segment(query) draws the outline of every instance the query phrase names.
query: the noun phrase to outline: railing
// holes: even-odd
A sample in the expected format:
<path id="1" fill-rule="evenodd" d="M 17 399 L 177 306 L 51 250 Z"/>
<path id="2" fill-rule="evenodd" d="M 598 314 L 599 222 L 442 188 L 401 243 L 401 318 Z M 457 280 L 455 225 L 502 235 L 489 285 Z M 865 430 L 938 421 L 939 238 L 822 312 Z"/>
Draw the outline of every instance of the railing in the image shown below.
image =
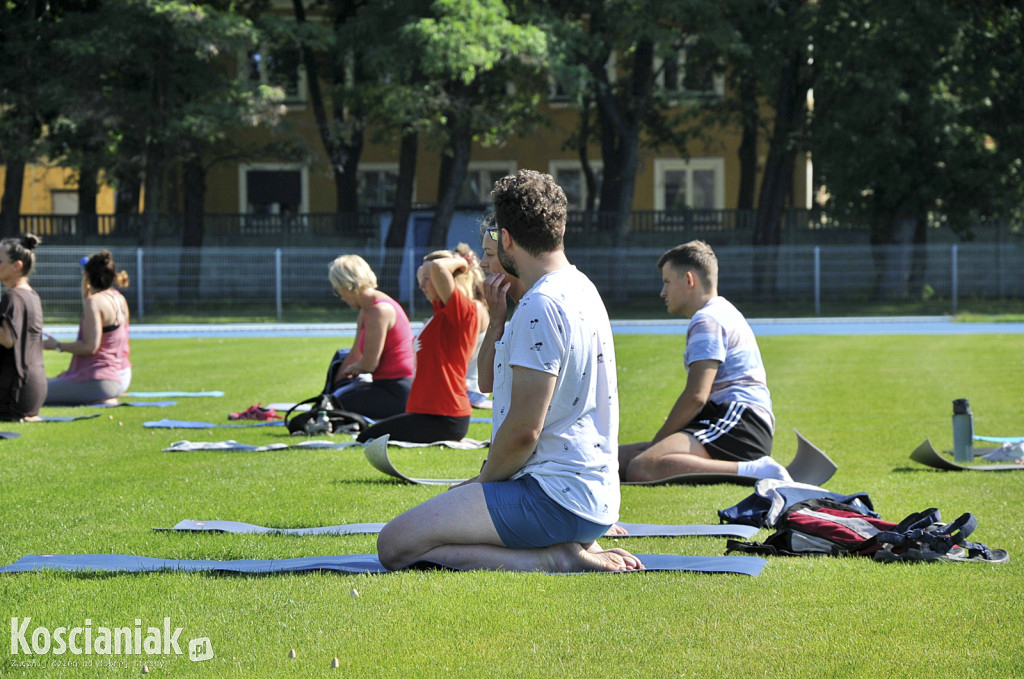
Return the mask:
<path id="1" fill-rule="evenodd" d="M 630 212 L 628 233 L 624 240 L 617 236 L 619 213 L 573 211 L 569 213 L 565 238 L 567 247 L 666 247 L 695 238 L 705 239 L 714 247 L 748 245 L 754 242 L 757 214 L 755 210 L 707 210 L 655 211 Z M 390 210 L 376 209 L 352 213 L 311 213 L 290 215 L 204 214 L 204 245 L 245 246 L 311 246 L 323 243 L 326 236 L 331 243 L 360 247 L 378 243 L 383 221 L 390 215 Z M 21 215 L 21 230 L 41 235 L 50 244 L 180 245 L 185 219 L 180 215 Z M 789 210 L 783 213 L 780 232 L 782 245 L 869 244 L 869 231 L 863 224 L 835 219 L 818 210 Z M 1020 239 L 1003 221 L 980 223 L 971 230 L 975 242 L 1013 242 Z M 928 243 L 954 243 L 962 239 L 942 222 L 929 225 Z M 482 206 L 460 211 L 465 214 L 483 214 Z"/>
<path id="2" fill-rule="evenodd" d="M 892 246 L 784 246 L 776 247 L 728 246 L 717 248 L 720 293 L 736 302 L 746 302 L 745 312 L 763 316 L 762 305 L 786 306 L 791 315 L 816 315 L 845 304 L 860 303 L 880 294 L 885 298 L 921 301 L 923 289 L 937 301 L 932 313 L 957 312 L 963 299 L 1024 299 L 1024 244 L 963 243 L 912 247 Z M 111 247 L 118 270 L 125 269 L 132 279 L 126 291 L 134 320 L 229 318 L 298 322 L 336 320 L 351 312 L 334 297 L 326 275 L 331 262 L 340 252 L 337 248 L 210 247 L 206 248 L 155 247 Z M 614 316 L 663 315 L 659 293 L 662 283 L 656 264 L 663 248 L 570 248 L 569 259 L 594 282 Z M 80 247 L 43 247 L 37 250 L 37 266 L 30 281 L 41 297 L 47 323 L 76 321 L 81 312 L 79 258 L 89 251 Z M 412 315 L 429 313 L 429 307 L 415 283 L 415 271 L 425 249 L 388 250 L 377 247 L 351 250 L 363 256 L 377 275 L 380 288 L 402 302 Z M 909 281 L 917 278 L 917 290 Z"/>

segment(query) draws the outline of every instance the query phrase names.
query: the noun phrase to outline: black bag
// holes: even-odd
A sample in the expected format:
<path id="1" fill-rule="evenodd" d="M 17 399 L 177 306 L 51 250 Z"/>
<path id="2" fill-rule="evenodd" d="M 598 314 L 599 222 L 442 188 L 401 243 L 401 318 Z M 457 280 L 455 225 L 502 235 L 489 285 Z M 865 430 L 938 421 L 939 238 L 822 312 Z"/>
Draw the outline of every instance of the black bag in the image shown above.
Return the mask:
<path id="1" fill-rule="evenodd" d="M 308 435 L 329 434 L 342 432 L 354 434 L 358 434 L 370 426 L 366 419 L 362 415 L 342 409 L 334 396 L 328 393 L 323 393 L 295 404 L 288 411 L 285 417 L 285 424 L 291 434 L 303 434 Z M 299 406 L 309 403 L 313 405 L 309 411 L 295 413 Z M 319 420 L 322 412 L 326 419 L 326 423 Z"/>
<path id="2" fill-rule="evenodd" d="M 334 374 L 349 353 L 349 349 L 341 349 L 336 352 L 329 365 L 323 392 L 293 405 L 288 411 L 285 417 L 285 424 L 291 434 L 304 434 L 311 435 L 343 432 L 357 434 L 370 426 L 364 416 L 343 409 L 332 392 L 346 383 L 350 378 L 343 380 L 337 384 L 333 383 Z M 312 404 L 311 410 L 294 414 L 298 407 L 307 403 Z M 326 417 L 327 422 L 317 421 L 322 411 Z"/>

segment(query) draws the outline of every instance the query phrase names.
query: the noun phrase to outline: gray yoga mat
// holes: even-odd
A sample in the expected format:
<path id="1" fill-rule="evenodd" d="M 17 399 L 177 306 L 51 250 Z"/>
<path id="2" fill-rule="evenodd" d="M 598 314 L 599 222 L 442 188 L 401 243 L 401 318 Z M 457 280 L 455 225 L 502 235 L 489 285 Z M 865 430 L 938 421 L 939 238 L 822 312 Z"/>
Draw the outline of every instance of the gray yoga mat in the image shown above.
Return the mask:
<path id="1" fill-rule="evenodd" d="M 31 555 L 23 557 L 13 564 L 0 567 L 0 573 L 19 573 L 49 570 L 79 572 L 115 573 L 138 572 L 200 572 L 266 574 L 324 571 L 376 574 L 390 572 L 381 565 L 376 554 L 338 555 L 266 560 L 179 560 L 116 554 L 74 554 L 70 555 Z M 646 567 L 646 571 L 689 571 L 740 574 L 758 576 L 767 562 L 762 558 L 745 556 L 689 556 L 666 554 L 636 554 Z M 422 562 L 410 568 L 444 568 L 437 563 Z M 628 571 L 632 573 L 645 571 Z"/>
<path id="2" fill-rule="evenodd" d="M 824 453 L 794 429 L 797 440 L 797 453 L 787 469 L 794 481 L 816 486 L 821 486 L 834 475 L 837 465 Z M 452 485 L 460 482 L 465 479 L 416 478 L 407 476 L 396 469 L 387 455 L 387 436 L 370 441 L 364 449 L 364 453 L 371 465 L 383 473 L 413 484 L 426 485 Z M 622 485 L 652 485 L 685 484 L 694 485 L 724 483 L 749 486 L 755 485 L 759 478 L 746 475 L 724 474 L 692 473 L 649 482 L 627 482 Z"/>
<path id="3" fill-rule="evenodd" d="M 293 528 L 272 528 L 241 522 L 213 520 L 206 521 L 182 520 L 170 530 L 189 532 L 219 532 L 239 534 L 262 534 L 299 536 L 312 535 L 330 535 L 335 536 L 378 533 L 385 523 L 358 523 L 319 527 Z M 627 531 L 627 535 L 608 535 L 609 538 L 702 536 L 742 538 L 750 538 L 760 530 L 756 527 L 731 524 L 705 525 L 700 524 L 686 525 L 669 525 L 620 522 L 617 524 Z"/>
<path id="4" fill-rule="evenodd" d="M 1011 462 L 999 464 L 964 464 L 958 463 L 938 453 L 931 444 L 930 439 L 927 439 L 910 454 L 910 459 L 927 466 L 944 471 L 1001 471 L 1024 470 L 1024 464 L 1018 464 Z"/>

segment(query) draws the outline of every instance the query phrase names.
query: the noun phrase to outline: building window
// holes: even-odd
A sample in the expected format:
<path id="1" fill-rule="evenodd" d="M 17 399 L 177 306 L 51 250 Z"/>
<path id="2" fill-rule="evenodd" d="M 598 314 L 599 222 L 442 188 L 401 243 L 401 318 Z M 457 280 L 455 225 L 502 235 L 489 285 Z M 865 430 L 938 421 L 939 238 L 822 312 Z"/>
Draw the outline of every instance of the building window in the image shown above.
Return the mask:
<path id="1" fill-rule="evenodd" d="M 359 164 L 358 176 L 360 205 L 364 207 L 391 207 L 396 203 L 398 171 L 397 166 L 391 165 L 376 166 L 372 164 Z"/>
<path id="2" fill-rule="evenodd" d="M 655 60 L 655 80 L 657 88 L 669 96 L 724 96 L 724 76 L 721 72 L 720 58 L 706 43 L 695 40 L 688 40 L 684 46 L 665 48 Z"/>
<path id="3" fill-rule="evenodd" d="M 569 210 L 585 210 L 587 202 L 587 187 L 583 171 L 578 161 L 551 161 L 549 165 L 549 172 L 566 194 Z M 595 209 L 599 209 L 600 188 L 602 179 L 603 167 L 601 162 L 591 163 L 591 167 L 596 175 L 597 183 L 595 201 Z"/>
<path id="4" fill-rule="evenodd" d="M 240 167 L 240 196 L 241 212 L 254 215 L 295 215 L 308 212 L 308 173 L 305 167 L 297 166 L 270 165 L 250 165 Z"/>
<path id="5" fill-rule="evenodd" d="M 465 181 L 462 186 L 458 200 L 459 204 L 484 204 L 490 202 L 490 194 L 496 182 L 503 177 L 515 172 L 515 164 L 510 162 L 485 162 L 481 163 L 470 163 Z"/>
<path id="6" fill-rule="evenodd" d="M 717 210 L 724 209 L 724 159 L 720 158 L 684 159 L 659 159 L 655 161 L 655 210 L 670 212 L 680 212 L 688 209 L 705 210 Z"/>
<path id="7" fill-rule="evenodd" d="M 245 71 L 250 82 L 255 86 L 261 85 L 281 88 L 285 95 L 286 102 L 296 103 L 305 101 L 306 94 L 305 70 L 302 66 L 300 49 L 293 47 L 282 47 L 270 49 L 264 45 L 247 53 L 245 57 Z"/>

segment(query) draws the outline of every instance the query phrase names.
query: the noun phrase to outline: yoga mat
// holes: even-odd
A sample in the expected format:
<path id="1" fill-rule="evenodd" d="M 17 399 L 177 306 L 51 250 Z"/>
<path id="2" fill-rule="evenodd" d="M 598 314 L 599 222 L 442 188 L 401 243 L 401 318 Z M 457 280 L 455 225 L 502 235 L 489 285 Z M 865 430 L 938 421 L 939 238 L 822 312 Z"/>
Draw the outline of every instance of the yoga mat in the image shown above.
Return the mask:
<path id="1" fill-rule="evenodd" d="M 155 392 L 126 392 L 122 395 L 137 398 L 169 398 L 180 397 L 184 398 L 197 397 L 224 397 L 224 391 L 203 391 L 197 392 L 175 391 L 157 391 Z"/>
<path id="2" fill-rule="evenodd" d="M 320 556 L 270 560 L 181 560 L 114 554 L 74 554 L 70 555 L 31 555 L 23 557 L 13 564 L 0 567 L 0 573 L 36 572 L 44 570 L 98 572 L 204 572 L 261 574 L 324 571 L 377 574 L 389 572 L 380 563 L 376 554 Z M 766 563 L 764 558 L 744 556 L 691 556 L 664 554 L 636 554 L 649 571 L 691 571 L 713 573 L 728 573 L 758 576 Z M 420 562 L 410 568 L 443 568 L 438 563 Z M 632 573 L 645 571 L 626 571 Z"/>
<path id="3" fill-rule="evenodd" d="M 91 419 L 99 417 L 99 414 L 87 414 L 89 415 L 66 416 L 40 416 L 43 422 L 68 422 Z"/>
<path id="4" fill-rule="evenodd" d="M 0 440 L 19 438 L 22 434 L 15 432 L 0 431 Z"/>
<path id="5" fill-rule="evenodd" d="M 797 451 L 793 460 L 787 468 L 794 481 L 819 486 L 832 477 L 838 467 L 831 459 L 794 429 L 797 439 Z M 434 479 L 409 477 L 398 471 L 391 462 L 387 454 L 387 443 L 374 445 L 377 441 L 386 440 L 387 436 L 372 440 L 363 451 L 372 466 L 386 474 L 414 484 L 427 485 L 452 485 L 460 482 L 465 479 Z M 695 485 L 725 483 L 754 486 L 760 478 L 734 474 L 702 473 L 693 473 L 680 475 L 650 482 L 625 482 L 621 485 L 665 485 L 670 484 Z"/>
<path id="6" fill-rule="evenodd" d="M 1016 443 L 1024 441 L 1024 436 L 1006 437 L 985 436 L 979 435 L 974 435 L 973 439 L 983 441 L 999 443 Z"/>
<path id="7" fill-rule="evenodd" d="M 295 528 L 272 528 L 241 522 L 212 520 L 208 521 L 182 520 L 170 530 L 189 532 L 218 532 L 238 534 L 262 534 L 302 536 L 309 535 L 340 535 L 373 534 L 378 533 L 385 523 L 360 523 L 321 527 Z M 756 527 L 737 525 L 668 525 L 620 522 L 617 524 L 629 532 L 625 535 L 606 535 L 607 538 L 701 536 L 751 538 L 760 530 Z M 168 530 L 157 528 L 153 530 Z"/>
<path id="8" fill-rule="evenodd" d="M 143 427 L 152 428 L 191 429 L 226 428 L 276 427 L 285 426 L 284 420 L 274 421 L 252 421 L 245 424 L 240 424 L 226 423 L 218 424 L 196 421 L 175 420 L 165 418 L 157 421 L 147 421 L 143 423 Z"/>
<path id="9" fill-rule="evenodd" d="M 1009 463 L 1003 464 L 970 464 L 966 465 L 955 462 L 939 454 L 930 443 L 930 438 L 921 443 L 910 455 L 910 459 L 927 466 L 944 471 L 999 471 L 1024 470 L 1024 464 Z"/>
<path id="10" fill-rule="evenodd" d="M 351 440 L 346 441 L 304 440 L 293 443 L 276 443 L 264 445 L 250 445 L 231 440 L 212 442 L 196 442 L 184 440 L 173 443 L 168 447 L 163 449 L 164 452 L 186 452 L 206 450 L 245 452 L 260 452 L 293 448 L 306 449 L 342 449 L 357 446 L 361 447 L 365 445 Z M 431 443 L 416 443 L 400 441 L 388 441 L 387 445 L 406 448 L 420 448 L 434 446 L 440 446 L 464 450 L 477 449 L 487 447 L 488 442 L 469 439 L 464 439 L 460 441 L 439 441 Z M 379 438 L 387 440 L 387 436 Z"/>
<path id="11" fill-rule="evenodd" d="M 89 404 L 83 407 L 115 408 L 113 407 L 167 407 L 177 405 L 175 401 L 139 401 L 129 402 L 123 401 L 113 405 L 103 404 Z"/>
<path id="12" fill-rule="evenodd" d="M 210 532 L 240 534 L 262 534 L 299 536 L 312 535 L 340 535 L 377 534 L 383 527 L 385 523 L 359 523 L 320 527 L 296 528 L 272 528 L 241 522 L 212 520 L 208 521 L 182 520 L 169 530 L 189 532 Z M 168 530 L 157 528 L 153 530 Z"/>
<path id="13" fill-rule="evenodd" d="M 421 485 L 453 485 L 466 479 L 433 479 L 408 477 L 394 468 L 387 454 L 387 447 L 390 436 L 387 435 L 370 440 L 362 451 L 372 466 L 378 470 L 388 475 L 405 481 L 409 483 Z"/>

